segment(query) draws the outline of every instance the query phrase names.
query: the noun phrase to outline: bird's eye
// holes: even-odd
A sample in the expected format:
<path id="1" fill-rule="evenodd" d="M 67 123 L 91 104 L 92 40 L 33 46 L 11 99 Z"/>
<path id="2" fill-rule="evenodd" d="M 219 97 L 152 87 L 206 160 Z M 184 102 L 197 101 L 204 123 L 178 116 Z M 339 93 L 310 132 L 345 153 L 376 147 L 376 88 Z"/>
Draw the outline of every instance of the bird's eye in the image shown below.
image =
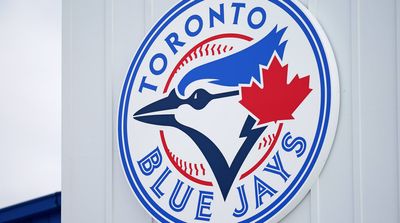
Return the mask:
<path id="1" fill-rule="evenodd" d="M 205 97 L 210 94 L 205 90 L 203 89 L 198 89 L 192 94 L 192 98 L 195 99 L 197 99 Z"/>
<path id="2" fill-rule="evenodd" d="M 210 95 L 206 90 L 202 89 L 198 89 L 192 94 L 189 100 L 191 102 L 189 102 L 192 107 L 198 110 L 202 109 L 207 105 L 210 100 Z"/>

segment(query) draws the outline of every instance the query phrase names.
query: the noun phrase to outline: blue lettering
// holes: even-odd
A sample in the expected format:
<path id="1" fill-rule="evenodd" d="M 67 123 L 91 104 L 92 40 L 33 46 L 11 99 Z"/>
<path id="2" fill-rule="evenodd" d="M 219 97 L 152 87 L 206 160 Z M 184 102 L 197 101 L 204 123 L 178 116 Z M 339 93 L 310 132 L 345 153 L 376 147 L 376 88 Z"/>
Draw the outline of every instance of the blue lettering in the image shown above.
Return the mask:
<path id="1" fill-rule="evenodd" d="M 177 33 L 173 32 L 174 33 L 169 34 L 167 38 L 165 40 L 167 44 L 173 53 L 176 54 L 178 51 L 175 46 L 177 46 L 181 47 L 185 45 L 185 43 L 180 41 L 179 42 L 179 37 Z"/>
<path id="2" fill-rule="evenodd" d="M 209 11 L 210 23 L 210 28 L 213 28 L 215 26 L 214 23 L 214 18 L 215 18 L 221 22 L 223 24 L 225 23 L 224 10 L 224 4 L 222 4 L 224 3 L 220 4 L 220 8 L 219 13 L 218 13 L 212 9 L 210 7 Z"/>
<path id="3" fill-rule="evenodd" d="M 139 92 L 142 93 L 143 89 L 144 88 L 154 91 L 158 90 L 157 89 L 157 86 L 150 84 L 146 82 L 147 76 L 143 76 L 141 83 L 139 87 Z"/>
<path id="4" fill-rule="evenodd" d="M 255 176 L 254 175 L 255 192 L 256 204 L 256 208 L 260 207 L 263 203 L 263 199 L 262 201 L 263 196 L 267 194 L 271 197 L 277 193 L 278 192 L 266 183 L 257 177 Z"/>
<path id="5" fill-rule="evenodd" d="M 211 208 L 211 202 L 213 199 L 213 192 L 204 191 L 200 191 L 198 205 L 195 220 L 207 221 L 211 221 L 210 220 L 212 214 L 210 212 L 206 213 L 205 210 L 210 210 Z"/>
<path id="6" fill-rule="evenodd" d="M 151 58 L 150 63 L 150 70 L 154 75 L 158 75 L 162 74 L 165 70 L 167 66 L 167 59 L 165 55 L 161 53 L 157 53 Z M 161 59 L 162 63 L 162 67 L 161 68 L 157 70 L 154 66 L 156 59 Z"/>
<path id="7" fill-rule="evenodd" d="M 148 176 L 152 174 L 156 168 L 160 167 L 160 166 L 162 162 L 162 157 L 159 149 L 158 147 L 139 161 L 138 162 L 140 169 L 145 176 Z"/>
<path id="8" fill-rule="evenodd" d="M 238 24 L 238 22 L 240 11 L 241 8 L 245 8 L 246 6 L 246 4 L 244 3 L 232 3 L 232 7 L 235 8 L 235 12 L 233 24 Z"/>
<path id="9" fill-rule="evenodd" d="M 260 28 L 261 27 L 265 24 L 266 18 L 266 14 L 265 10 L 261 7 L 254 7 L 250 12 L 248 16 L 248 23 L 251 28 L 256 29 Z M 261 16 L 261 20 L 257 23 L 254 23 L 253 20 L 253 15 L 257 12 L 259 12 Z"/>
<path id="10" fill-rule="evenodd" d="M 185 207 L 194 189 L 188 185 L 186 191 L 180 203 L 178 204 L 176 203 L 176 199 L 182 187 L 183 183 L 183 182 L 178 179 L 175 187 L 169 201 L 169 204 L 172 210 L 173 210 L 176 212 L 181 212 Z"/>
<path id="11" fill-rule="evenodd" d="M 244 185 L 241 186 L 236 189 L 238 190 L 241 203 L 241 209 L 235 209 L 233 215 L 235 217 L 241 217 L 245 215 L 247 213 L 248 209 L 248 203 L 246 194 L 244 189 Z"/>
<path id="12" fill-rule="evenodd" d="M 305 139 L 301 137 L 298 137 L 294 138 L 290 143 L 290 141 L 292 138 L 291 133 L 289 132 L 287 133 L 286 133 L 282 141 L 282 145 L 283 149 L 287 152 L 291 152 L 291 151 L 295 150 L 297 157 L 301 157 L 304 153 L 306 149 L 306 143 Z M 296 148 L 297 146 L 297 150 Z"/>
<path id="13" fill-rule="evenodd" d="M 185 27 L 186 34 L 191 37 L 194 37 L 198 35 L 201 31 L 203 27 L 203 22 L 202 18 L 198 15 L 191 15 L 186 22 Z M 189 26 L 190 26 L 191 21 L 195 21 L 193 20 L 197 20 L 198 26 L 194 31 L 191 31 Z"/>
<path id="14" fill-rule="evenodd" d="M 161 198 L 164 194 L 165 193 L 161 191 L 159 187 L 165 181 L 168 176 L 172 171 L 167 167 L 161 175 L 154 184 L 154 185 L 150 187 L 150 188 L 158 198 Z"/>
<path id="15" fill-rule="evenodd" d="M 264 171 L 270 172 L 276 174 L 277 174 L 283 178 L 286 183 L 287 180 L 290 176 L 290 174 L 289 174 L 284 170 L 280 156 L 278 151 L 273 158 L 274 164 L 268 163 L 266 167 L 265 166 Z"/>

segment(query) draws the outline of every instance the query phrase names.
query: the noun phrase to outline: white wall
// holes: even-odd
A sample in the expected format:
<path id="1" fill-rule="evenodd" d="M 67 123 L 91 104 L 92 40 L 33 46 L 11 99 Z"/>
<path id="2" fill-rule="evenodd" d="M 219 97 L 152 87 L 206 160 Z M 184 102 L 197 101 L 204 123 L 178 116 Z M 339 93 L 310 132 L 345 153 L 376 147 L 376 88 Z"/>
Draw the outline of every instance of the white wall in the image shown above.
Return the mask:
<path id="1" fill-rule="evenodd" d="M 400 92 L 400 2 L 395 0 L 303 0 L 304 4 L 314 13 L 326 31 L 336 54 L 341 84 L 341 104 L 340 117 L 337 135 L 330 157 L 321 175 L 309 194 L 295 210 L 285 218 L 282 222 L 327 223 L 345 222 L 367 223 L 384 222 L 391 223 L 400 222 L 399 188 L 400 176 L 399 162 Z M 117 106 L 121 85 L 134 54 L 147 30 L 176 0 L 64 0 L 63 5 L 63 173 L 63 222 L 151 222 L 150 218 L 134 200 L 121 168 L 115 137 L 115 123 Z"/>
<path id="2" fill-rule="evenodd" d="M 61 190 L 61 54 L 61 0 L 0 0 L 0 208 L 1 208 Z"/>

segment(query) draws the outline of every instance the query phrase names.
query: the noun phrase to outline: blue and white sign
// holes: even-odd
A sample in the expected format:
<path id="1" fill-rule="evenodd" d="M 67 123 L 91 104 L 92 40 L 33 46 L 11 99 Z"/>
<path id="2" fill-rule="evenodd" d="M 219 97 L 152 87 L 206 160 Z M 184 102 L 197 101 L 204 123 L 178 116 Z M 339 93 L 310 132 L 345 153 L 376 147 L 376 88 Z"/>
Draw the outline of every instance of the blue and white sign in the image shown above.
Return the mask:
<path id="1" fill-rule="evenodd" d="M 136 54 L 123 84 L 118 116 L 118 136 L 121 161 L 130 186 L 143 207 L 160 222 L 278 222 L 297 205 L 310 189 L 327 159 L 335 134 L 339 110 L 339 89 L 337 68 L 331 47 L 322 29 L 315 19 L 301 4 L 289 0 L 225 1 L 192 0 L 180 2 L 161 18 L 146 37 Z"/>

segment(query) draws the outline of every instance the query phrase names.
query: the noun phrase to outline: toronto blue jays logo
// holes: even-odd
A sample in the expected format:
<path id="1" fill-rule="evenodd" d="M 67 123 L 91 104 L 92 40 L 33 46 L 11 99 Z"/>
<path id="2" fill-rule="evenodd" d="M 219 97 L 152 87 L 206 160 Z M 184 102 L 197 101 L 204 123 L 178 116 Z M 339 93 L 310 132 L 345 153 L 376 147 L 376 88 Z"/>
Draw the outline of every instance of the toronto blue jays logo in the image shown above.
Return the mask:
<path id="1" fill-rule="evenodd" d="M 122 165 L 130 185 L 140 202 L 155 219 L 161 222 L 277 222 L 293 209 L 309 189 L 321 170 L 328 155 L 335 131 L 338 113 L 339 88 L 335 60 L 328 41 L 315 19 L 298 3 L 287 0 L 239 1 L 194 1 L 181 1 L 163 17 L 150 32 L 139 49 L 130 68 L 122 90 L 118 119 L 118 136 Z"/>

